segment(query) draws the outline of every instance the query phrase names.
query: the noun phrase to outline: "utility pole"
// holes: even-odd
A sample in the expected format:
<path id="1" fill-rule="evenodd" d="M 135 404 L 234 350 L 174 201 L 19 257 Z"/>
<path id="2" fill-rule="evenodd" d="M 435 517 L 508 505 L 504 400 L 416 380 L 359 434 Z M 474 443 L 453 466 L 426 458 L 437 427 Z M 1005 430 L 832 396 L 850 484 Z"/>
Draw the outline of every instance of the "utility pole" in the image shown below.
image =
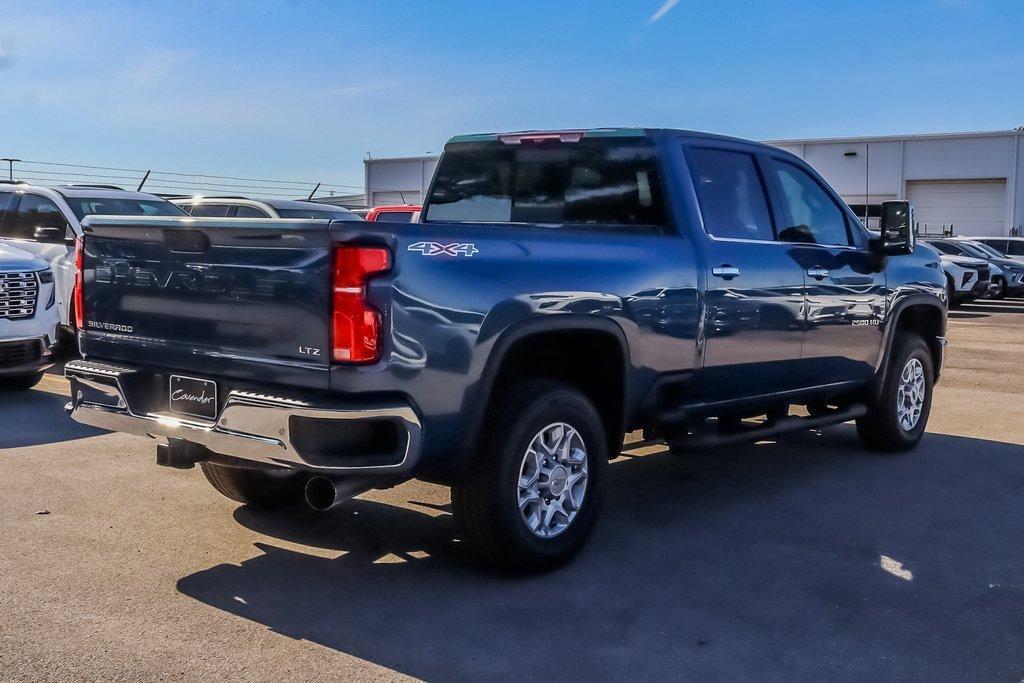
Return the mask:
<path id="1" fill-rule="evenodd" d="M 0 158 L 0 161 L 8 162 L 9 166 L 9 180 L 13 181 L 13 163 L 22 161 L 21 159 L 13 158 Z"/>
<path id="2" fill-rule="evenodd" d="M 867 229 L 869 221 L 869 194 L 870 190 L 869 183 L 869 165 L 870 161 L 869 150 L 869 142 L 865 142 L 865 197 L 864 220 L 864 225 Z"/>

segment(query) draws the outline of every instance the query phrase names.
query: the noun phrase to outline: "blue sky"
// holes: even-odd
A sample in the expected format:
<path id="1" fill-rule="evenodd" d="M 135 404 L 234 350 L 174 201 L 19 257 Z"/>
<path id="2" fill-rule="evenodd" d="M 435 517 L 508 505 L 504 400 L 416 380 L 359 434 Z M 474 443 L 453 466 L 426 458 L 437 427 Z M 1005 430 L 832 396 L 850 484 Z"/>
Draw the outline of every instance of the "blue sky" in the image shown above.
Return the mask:
<path id="1" fill-rule="evenodd" d="M 535 128 L 641 125 L 694 128 L 758 139 L 844 135 L 1003 129 L 1024 125 L 1024 3 L 1018 1 L 962 0 L 740 2 L 736 0 L 702 0 L 422 2 L 224 2 L 5 2 L 0 36 L 0 156 L 288 179 L 321 179 L 361 186 L 363 156 L 415 155 L 437 150 L 454 133 Z"/>

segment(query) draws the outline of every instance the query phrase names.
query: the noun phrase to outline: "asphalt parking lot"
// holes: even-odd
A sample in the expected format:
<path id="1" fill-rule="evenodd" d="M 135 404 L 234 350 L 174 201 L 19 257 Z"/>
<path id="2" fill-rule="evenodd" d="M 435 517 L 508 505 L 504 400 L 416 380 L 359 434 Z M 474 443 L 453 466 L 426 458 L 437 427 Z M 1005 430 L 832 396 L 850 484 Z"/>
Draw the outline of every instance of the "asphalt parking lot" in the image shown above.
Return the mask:
<path id="1" fill-rule="evenodd" d="M 62 414 L 68 384 L 55 372 L 29 394 L 0 395 L 0 679 L 241 678 L 263 680 L 308 678 L 545 679 L 710 678 L 1020 680 L 1024 675 L 1024 400 L 1024 300 L 967 305 L 950 315 L 950 349 L 925 440 L 917 451 L 903 456 L 881 456 L 860 448 L 851 425 L 698 457 L 629 451 L 612 466 L 607 513 L 588 547 L 574 563 L 552 575 L 514 580 L 484 573 L 464 560 L 448 510 L 448 490 L 418 482 L 365 496 L 329 514 L 255 512 L 220 497 L 196 470 L 174 471 L 155 466 L 153 444 L 134 437 L 102 433 L 75 424 Z"/>

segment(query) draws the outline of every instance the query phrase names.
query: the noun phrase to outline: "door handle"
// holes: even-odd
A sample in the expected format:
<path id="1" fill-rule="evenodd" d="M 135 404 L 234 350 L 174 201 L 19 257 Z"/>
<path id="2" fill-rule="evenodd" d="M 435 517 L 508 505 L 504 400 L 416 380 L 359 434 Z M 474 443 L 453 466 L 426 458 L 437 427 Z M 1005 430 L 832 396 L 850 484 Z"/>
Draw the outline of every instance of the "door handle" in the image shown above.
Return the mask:
<path id="1" fill-rule="evenodd" d="M 740 269 L 724 263 L 722 266 L 712 268 L 712 275 L 728 280 L 736 277 L 740 275 Z"/>
<path id="2" fill-rule="evenodd" d="M 807 271 L 808 276 L 820 280 L 828 277 L 830 273 L 828 269 L 819 267 L 815 267 L 813 268 L 809 268 Z"/>

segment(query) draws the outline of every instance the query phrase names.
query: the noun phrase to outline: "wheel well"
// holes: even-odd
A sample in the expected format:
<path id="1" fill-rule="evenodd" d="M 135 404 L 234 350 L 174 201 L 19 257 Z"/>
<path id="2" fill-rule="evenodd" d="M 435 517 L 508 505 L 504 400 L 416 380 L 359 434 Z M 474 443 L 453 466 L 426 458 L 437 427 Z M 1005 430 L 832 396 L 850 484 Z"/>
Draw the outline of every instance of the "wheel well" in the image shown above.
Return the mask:
<path id="1" fill-rule="evenodd" d="M 618 453 L 624 433 L 625 367 L 624 352 L 618 338 L 611 333 L 598 330 L 555 330 L 534 333 L 516 341 L 508 350 L 502 360 L 491 391 L 492 397 L 519 381 L 529 378 L 540 378 L 566 382 L 581 391 L 593 402 L 601 417 L 608 439 L 609 453 Z"/>
<path id="2" fill-rule="evenodd" d="M 935 373 L 939 372 L 942 355 L 942 351 L 939 338 L 943 336 L 942 312 L 934 306 L 921 304 L 910 306 L 903 310 L 898 320 L 896 330 L 898 332 L 909 332 L 921 335 L 931 351 Z"/>

